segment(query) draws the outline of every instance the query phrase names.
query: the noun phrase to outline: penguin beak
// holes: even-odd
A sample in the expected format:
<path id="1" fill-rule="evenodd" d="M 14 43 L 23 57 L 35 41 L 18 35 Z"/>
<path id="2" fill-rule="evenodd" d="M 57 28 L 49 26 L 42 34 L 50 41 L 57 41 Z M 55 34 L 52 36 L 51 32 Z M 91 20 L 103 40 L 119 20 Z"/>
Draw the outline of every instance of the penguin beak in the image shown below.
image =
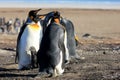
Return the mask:
<path id="1" fill-rule="evenodd" d="M 41 10 L 43 9 L 37 9 L 39 10 L 34 10 L 35 15 L 36 14 Z"/>
<path id="2" fill-rule="evenodd" d="M 33 16 L 37 15 L 37 13 L 41 10 L 43 9 L 36 9 L 38 10 L 33 10 L 29 11 L 29 16 Z"/>
<path id="3" fill-rule="evenodd" d="M 38 9 L 37 12 L 41 10 L 43 9 Z"/>
<path id="4" fill-rule="evenodd" d="M 37 13 L 41 10 L 43 9 L 38 9 L 36 10 L 32 10 L 29 12 L 29 16 L 31 19 L 32 20 L 36 23 L 37 21 L 38 23 Z"/>

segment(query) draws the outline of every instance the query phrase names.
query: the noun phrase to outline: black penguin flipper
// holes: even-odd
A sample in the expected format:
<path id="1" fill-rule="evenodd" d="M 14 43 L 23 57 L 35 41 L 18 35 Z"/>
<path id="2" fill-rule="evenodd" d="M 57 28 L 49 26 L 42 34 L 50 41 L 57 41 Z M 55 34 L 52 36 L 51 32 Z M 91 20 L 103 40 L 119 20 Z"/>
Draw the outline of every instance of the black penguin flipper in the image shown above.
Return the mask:
<path id="1" fill-rule="evenodd" d="M 17 62 L 17 57 L 18 59 L 19 61 L 19 54 L 18 50 L 19 48 L 19 44 L 22 34 L 23 33 L 25 28 L 26 28 L 27 24 L 24 24 L 21 28 L 19 33 L 17 39 L 16 51 L 15 62 L 16 64 Z"/>

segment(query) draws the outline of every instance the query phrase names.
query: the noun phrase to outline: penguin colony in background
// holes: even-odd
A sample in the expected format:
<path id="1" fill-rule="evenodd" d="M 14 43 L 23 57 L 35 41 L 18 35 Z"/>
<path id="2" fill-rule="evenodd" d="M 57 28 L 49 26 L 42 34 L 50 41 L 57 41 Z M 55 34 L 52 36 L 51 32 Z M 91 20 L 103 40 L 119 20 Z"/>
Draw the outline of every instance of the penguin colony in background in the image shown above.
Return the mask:
<path id="1" fill-rule="evenodd" d="M 17 41 L 16 54 L 16 58 L 15 62 L 18 58 L 18 69 L 22 70 L 24 69 L 28 69 L 32 68 L 39 67 L 39 75 L 43 75 L 48 74 L 51 76 L 58 76 L 63 74 L 64 70 L 64 66 L 68 63 L 72 56 L 74 58 L 79 58 L 78 54 L 75 52 L 76 44 L 76 40 L 78 43 L 78 41 L 75 37 L 74 26 L 72 22 L 66 19 L 61 17 L 60 13 L 57 11 L 53 11 L 43 15 L 44 19 L 41 19 L 41 15 L 39 15 L 37 14 L 40 9 L 38 10 L 33 10 L 29 12 L 28 17 L 26 22 L 21 29 L 20 33 L 19 33 Z"/>

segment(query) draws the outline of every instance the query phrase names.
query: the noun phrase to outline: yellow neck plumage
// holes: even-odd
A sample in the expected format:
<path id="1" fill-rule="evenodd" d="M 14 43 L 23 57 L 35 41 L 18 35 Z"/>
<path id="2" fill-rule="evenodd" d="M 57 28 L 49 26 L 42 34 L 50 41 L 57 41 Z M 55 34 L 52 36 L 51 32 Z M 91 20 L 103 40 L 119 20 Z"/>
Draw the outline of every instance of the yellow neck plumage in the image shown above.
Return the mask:
<path id="1" fill-rule="evenodd" d="M 35 24 L 30 24 L 30 28 L 36 30 L 38 30 L 40 28 L 38 24 L 37 23 Z"/>

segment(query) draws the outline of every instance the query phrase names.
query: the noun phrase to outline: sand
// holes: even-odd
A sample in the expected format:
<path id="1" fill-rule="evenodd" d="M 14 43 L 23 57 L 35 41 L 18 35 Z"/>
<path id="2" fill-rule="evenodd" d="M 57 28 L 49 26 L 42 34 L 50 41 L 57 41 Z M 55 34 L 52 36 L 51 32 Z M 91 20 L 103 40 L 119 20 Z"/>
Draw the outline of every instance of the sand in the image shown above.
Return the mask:
<path id="1" fill-rule="evenodd" d="M 107 37 L 120 38 L 120 21 L 119 23 L 120 19 L 120 10 L 107 10 L 89 9 L 91 10 L 87 9 L 44 9 L 39 12 L 39 14 L 49 13 L 47 12 L 51 11 L 56 10 L 60 11 L 62 16 L 66 18 L 71 20 L 74 24 L 76 33 L 81 37 L 83 34 L 88 33 L 94 36 L 103 36 Z M 5 17 L 6 19 L 6 21 L 10 19 L 12 19 L 14 21 L 16 17 L 20 18 L 22 20 L 26 20 L 27 15 L 30 9 L 28 8 L 22 9 L 24 8 L 1 8 L 0 11 L 0 17 Z"/>

